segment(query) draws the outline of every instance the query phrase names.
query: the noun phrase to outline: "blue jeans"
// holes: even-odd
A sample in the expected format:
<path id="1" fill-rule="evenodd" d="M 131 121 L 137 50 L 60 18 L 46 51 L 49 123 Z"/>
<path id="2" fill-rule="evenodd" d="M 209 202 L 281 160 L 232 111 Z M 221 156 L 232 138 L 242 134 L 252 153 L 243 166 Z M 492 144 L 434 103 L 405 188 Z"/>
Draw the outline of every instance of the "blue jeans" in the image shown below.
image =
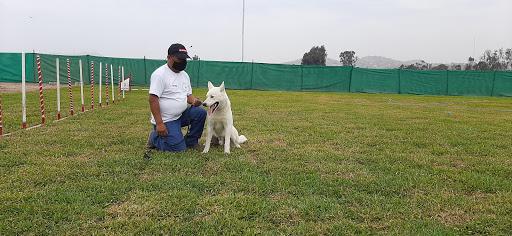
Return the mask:
<path id="1" fill-rule="evenodd" d="M 168 132 L 167 136 L 161 137 L 156 134 L 156 125 L 153 126 L 155 131 L 150 138 L 151 142 L 157 149 L 161 150 L 174 152 L 186 150 L 186 146 L 193 146 L 198 144 L 198 140 L 201 138 L 203 131 L 207 113 L 206 110 L 200 107 L 188 107 L 182 114 L 180 118 L 176 120 L 164 123 L 167 128 Z M 190 128 L 189 133 L 184 142 L 183 140 L 184 138 L 182 133 L 181 128 L 189 125 L 189 119 L 190 121 Z"/>

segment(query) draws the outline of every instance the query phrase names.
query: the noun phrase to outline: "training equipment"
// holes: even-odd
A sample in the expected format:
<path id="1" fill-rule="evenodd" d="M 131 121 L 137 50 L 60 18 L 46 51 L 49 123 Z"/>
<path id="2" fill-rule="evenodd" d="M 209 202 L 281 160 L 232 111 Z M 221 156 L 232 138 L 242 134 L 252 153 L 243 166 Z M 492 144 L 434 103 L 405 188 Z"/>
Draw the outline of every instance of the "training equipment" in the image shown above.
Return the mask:
<path id="1" fill-rule="evenodd" d="M 91 110 L 94 109 L 94 63 L 95 62 L 91 61 Z"/>
<path id="2" fill-rule="evenodd" d="M 37 59 L 38 75 L 39 84 L 40 98 L 41 109 L 42 119 L 42 124 L 45 124 L 45 113 L 44 106 L 43 93 L 42 80 L 41 65 L 40 61 L 40 57 L 41 56 L 37 55 Z"/>
<path id="3" fill-rule="evenodd" d="M 72 91 L 71 79 L 70 66 L 69 59 L 67 59 L 67 63 L 68 77 L 68 83 L 70 98 L 70 108 L 71 116 L 74 116 L 73 100 Z"/>
<path id="4" fill-rule="evenodd" d="M 108 66 L 106 63 L 105 71 L 106 71 L 105 75 L 106 85 L 106 104 L 108 107 L 109 103 L 108 101 L 109 99 L 108 81 Z"/>
<path id="5" fill-rule="evenodd" d="M 61 118 L 60 109 L 61 111 L 60 102 L 60 85 L 59 68 L 59 58 L 56 58 L 56 77 L 57 83 L 56 81 L 57 89 L 57 98 L 58 116 L 58 120 L 62 119 Z"/>
<path id="6" fill-rule="evenodd" d="M 25 53 L 22 53 L 22 110 L 23 116 L 22 120 L 23 124 L 23 129 L 26 129 L 26 81 L 25 60 Z"/>
<path id="7" fill-rule="evenodd" d="M 85 112 L 84 104 L 84 100 L 83 85 L 83 79 L 82 66 L 82 62 L 80 58 L 79 63 L 79 68 L 80 78 L 81 94 L 81 100 L 82 112 Z"/>

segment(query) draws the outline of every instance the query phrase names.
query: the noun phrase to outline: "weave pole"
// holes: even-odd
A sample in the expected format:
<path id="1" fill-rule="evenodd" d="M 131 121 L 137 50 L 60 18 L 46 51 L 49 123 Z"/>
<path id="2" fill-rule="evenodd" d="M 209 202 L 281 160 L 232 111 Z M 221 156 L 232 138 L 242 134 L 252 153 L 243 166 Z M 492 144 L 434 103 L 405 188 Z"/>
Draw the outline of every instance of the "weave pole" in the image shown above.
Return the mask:
<path id="1" fill-rule="evenodd" d="M 100 62 L 99 69 L 99 105 L 101 108 L 102 104 L 102 99 L 101 101 L 102 94 L 102 90 L 101 92 L 102 88 L 102 62 Z"/>
<path id="2" fill-rule="evenodd" d="M 112 104 L 116 103 L 115 102 L 114 89 L 114 81 L 113 76 L 114 78 L 113 69 L 113 64 L 111 64 L 111 71 L 110 76 L 111 74 L 111 79 L 112 95 Z"/>
<path id="3" fill-rule="evenodd" d="M 106 72 L 105 76 L 106 84 L 106 104 L 108 107 L 109 103 L 108 100 L 109 99 L 108 95 L 109 97 L 108 82 L 108 66 L 106 63 Z"/>
<path id="4" fill-rule="evenodd" d="M 4 135 L 3 134 L 2 125 L 2 116 L 1 101 L 1 88 L 0 90 L 0 136 Z"/>
<path id="5" fill-rule="evenodd" d="M 37 55 L 37 60 L 38 74 L 39 86 L 40 96 L 41 110 L 42 120 L 42 124 L 45 124 L 45 116 L 44 103 L 43 94 L 42 79 L 41 66 L 40 59 L 40 55 Z"/>
<path id="6" fill-rule="evenodd" d="M 91 110 L 94 109 L 94 63 L 95 62 L 91 61 Z"/>
<path id="7" fill-rule="evenodd" d="M 80 80 L 81 92 L 81 100 L 82 112 L 85 112 L 84 104 L 84 100 L 83 83 L 83 79 L 82 66 L 82 62 L 80 58 L 79 63 Z"/>
<path id="8" fill-rule="evenodd" d="M 57 92 L 57 100 L 58 116 L 58 120 L 62 119 L 61 118 L 61 114 L 60 113 L 61 109 L 60 98 L 60 80 L 59 63 L 59 58 L 56 58 L 56 74 Z"/>
<path id="9" fill-rule="evenodd" d="M 121 88 L 121 66 L 119 66 L 119 70 L 118 85 L 118 102 L 120 102 Z"/>
<path id="10" fill-rule="evenodd" d="M 26 129 L 26 81 L 25 60 L 25 54 L 26 53 L 22 52 L 22 115 L 23 129 Z"/>
<path id="11" fill-rule="evenodd" d="M 122 68 L 122 81 L 124 84 L 124 77 L 125 79 L 124 74 L 124 65 Z M 122 90 L 123 96 L 123 103 L 125 100 L 125 89 Z"/>
<path id="12" fill-rule="evenodd" d="M 75 115 L 74 114 L 73 100 L 72 93 L 71 77 L 70 72 L 70 66 L 69 59 L 67 59 L 67 63 L 68 77 L 68 83 L 70 98 L 70 106 L 71 116 Z"/>

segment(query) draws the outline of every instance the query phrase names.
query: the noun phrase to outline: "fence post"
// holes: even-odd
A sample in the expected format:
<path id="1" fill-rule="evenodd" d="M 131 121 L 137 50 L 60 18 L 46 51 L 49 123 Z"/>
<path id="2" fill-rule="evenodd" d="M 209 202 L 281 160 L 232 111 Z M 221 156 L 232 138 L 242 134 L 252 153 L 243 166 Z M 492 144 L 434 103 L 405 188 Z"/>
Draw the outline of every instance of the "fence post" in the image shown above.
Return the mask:
<path id="1" fill-rule="evenodd" d="M 398 69 L 397 68 L 398 72 L 397 70 L 398 74 L 398 94 L 401 94 L 401 80 L 400 71 L 402 70 Z"/>
<path id="2" fill-rule="evenodd" d="M 145 55 L 143 61 L 144 59 L 144 76 L 145 80 L 144 85 L 147 85 L 147 73 L 146 62 L 146 58 Z"/>
<path id="3" fill-rule="evenodd" d="M 201 64 L 201 60 L 199 58 L 198 63 L 198 67 L 197 74 L 198 78 L 197 83 L 197 88 L 199 88 L 200 82 L 200 73 L 201 69 L 200 68 Z"/>
<path id="4" fill-rule="evenodd" d="M 351 85 L 353 77 L 354 67 L 355 66 L 350 66 L 351 68 L 349 79 L 349 86 L 348 91 L 350 94 L 351 90 Z"/>
<path id="5" fill-rule="evenodd" d="M 444 94 L 448 96 L 449 94 L 449 74 L 450 74 L 448 70 L 446 70 L 446 94 Z"/>
<path id="6" fill-rule="evenodd" d="M 251 63 L 251 75 L 250 88 L 248 89 L 252 90 L 253 89 L 253 85 L 254 69 L 254 60 L 252 60 Z"/>
<path id="7" fill-rule="evenodd" d="M 303 71 L 304 65 L 301 64 L 301 87 L 300 91 L 303 91 L 303 84 L 304 80 Z"/>
<path id="8" fill-rule="evenodd" d="M 493 84 L 491 92 L 491 97 L 494 97 L 495 81 L 496 77 L 496 71 L 494 71 L 493 76 Z"/>

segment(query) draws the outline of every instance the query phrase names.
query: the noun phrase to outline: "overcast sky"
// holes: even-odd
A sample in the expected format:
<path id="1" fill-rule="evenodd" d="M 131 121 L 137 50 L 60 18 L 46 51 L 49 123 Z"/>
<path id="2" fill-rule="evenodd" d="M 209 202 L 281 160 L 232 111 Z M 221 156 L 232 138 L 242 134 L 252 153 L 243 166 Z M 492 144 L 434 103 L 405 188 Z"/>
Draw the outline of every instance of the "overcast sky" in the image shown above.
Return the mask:
<path id="1" fill-rule="evenodd" d="M 383 56 L 398 60 L 409 60 L 422 59 L 432 63 L 464 62 L 474 54 L 478 60 L 486 49 L 512 48 L 512 0 L 315 0 L 245 0 L 245 40 L 244 61 L 279 63 L 299 59 L 314 46 L 325 46 L 329 58 L 339 60 L 340 51 L 354 50 L 357 56 Z M 189 47 L 189 54 L 199 56 L 202 60 L 225 61 L 242 61 L 242 18 L 243 0 L 187 0 L 183 1 L 167 0 L 0 0 L 0 52 L 33 52 L 76 55 L 87 54 L 114 57 L 164 59 L 171 43 L 179 42 Z"/>

